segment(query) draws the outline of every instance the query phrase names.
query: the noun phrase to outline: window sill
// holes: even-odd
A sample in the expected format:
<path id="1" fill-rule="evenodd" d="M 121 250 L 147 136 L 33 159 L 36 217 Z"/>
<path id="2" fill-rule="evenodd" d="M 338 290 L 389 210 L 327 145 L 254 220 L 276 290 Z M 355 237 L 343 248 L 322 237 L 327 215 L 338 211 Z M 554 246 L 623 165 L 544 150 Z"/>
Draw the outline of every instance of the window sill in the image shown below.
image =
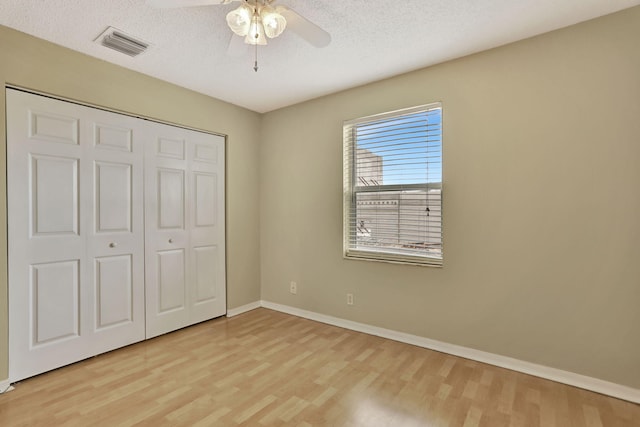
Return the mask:
<path id="1" fill-rule="evenodd" d="M 412 257 L 394 256 L 394 254 L 363 251 L 349 251 L 349 253 L 344 253 L 343 258 L 347 260 L 370 261 L 406 265 L 410 265 L 424 267 L 430 267 L 443 268 L 443 260 L 438 258 L 420 257 Z"/>

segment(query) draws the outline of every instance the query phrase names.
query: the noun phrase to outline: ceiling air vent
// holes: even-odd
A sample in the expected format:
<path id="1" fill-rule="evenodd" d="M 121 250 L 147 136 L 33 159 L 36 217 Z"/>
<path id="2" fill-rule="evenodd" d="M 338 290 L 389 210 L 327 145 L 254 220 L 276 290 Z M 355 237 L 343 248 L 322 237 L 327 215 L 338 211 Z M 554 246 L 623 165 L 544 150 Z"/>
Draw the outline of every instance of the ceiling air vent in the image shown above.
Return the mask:
<path id="1" fill-rule="evenodd" d="M 150 44 L 150 43 L 143 41 L 112 27 L 110 27 L 94 40 L 99 44 L 130 56 L 134 57 L 146 51 Z"/>

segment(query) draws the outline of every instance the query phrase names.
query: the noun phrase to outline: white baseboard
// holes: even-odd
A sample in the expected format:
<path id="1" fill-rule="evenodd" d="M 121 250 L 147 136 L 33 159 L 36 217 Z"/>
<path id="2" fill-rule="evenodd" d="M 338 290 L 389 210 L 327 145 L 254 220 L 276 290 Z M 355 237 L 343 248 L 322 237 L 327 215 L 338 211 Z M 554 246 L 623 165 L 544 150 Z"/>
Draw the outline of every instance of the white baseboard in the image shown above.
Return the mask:
<path id="1" fill-rule="evenodd" d="M 7 380 L 3 380 L 1 381 L 0 382 L 0 394 L 8 393 L 9 392 L 15 388 L 9 384 L 11 383 Z"/>
<path id="2" fill-rule="evenodd" d="M 565 384 L 610 396 L 635 403 L 640 403 L 640 390 L 626 386 L 566 371 L 495 354 L 431 339 L 364 324 L 288 306 L 262 300 L 261 306 L 269 309 L 328 324 L 393 340 L 485 363 Z"/>
<path id="3" fill-rule="evenodd" d="M 262 306 L 261 301 L 257 301 L 235 308 L 227 310 L 226 317 L 233 317 L 241 314 L 261 307 Z"/>

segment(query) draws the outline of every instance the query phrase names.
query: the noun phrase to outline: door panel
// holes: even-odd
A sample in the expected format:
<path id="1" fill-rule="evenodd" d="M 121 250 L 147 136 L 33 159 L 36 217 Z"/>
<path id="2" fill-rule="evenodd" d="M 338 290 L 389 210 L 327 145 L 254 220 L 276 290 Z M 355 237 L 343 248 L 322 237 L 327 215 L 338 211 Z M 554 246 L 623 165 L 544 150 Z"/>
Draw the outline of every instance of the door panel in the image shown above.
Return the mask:
<path id="1" fill-rule="evenodd" d="M 97 258 L 95 267 L 96 275 L 95 285 L 97 298 L 97 322 L 96 329 L 99 329 L 124 323 L 133 322 L 134 318 L 133 313 L 133 292 L 132 259 L 131 255 L 122 255 L 118 256 Z"/>
<path id="2" fill-rule="evenodd" d="M 95 123 L 94 126 L 95 147 L 103 149 L 111 149 L 123 151 L 132 152 L 132 143 L 133 133 L 132 129 L 124 127 L 119 127 L 107 124 Z"/>
<path id="3" fill-rule="evenodd" d="M 224 236 L 224 138 L 169 126 L 161 125 L 150 128 L 149 140 L 154 141 L 148 147 L 145 159 L 146 236 L 147 326 L 147 336 L 151 337 L 225 314 L 226 304 L 224 261 Z"/>
<path id="4" fill-rule="evenodd" d="M 81 135 L 85 150 L 83 176 L 91 177 L 85 186 L 86 195 L 83 199 L 85 212 L 86 260 L 84 282 L 88 284 L 90 300 L 84 302 L 91 307 L 89 323 L 92 339 L 92 345 L 98 353 L 145 339 L 144 290 L 144 215 L 143 194 L 144 122 L 134 118 L 103 111 L 90 110 L 81 122 Z"/>
<path id="5" fill-rule="evenodd" d="M 182 139 L 174 139 L 159 137 L 157 140 L 157 150 L 156 154 L 160 157 L 170 158 L 174 159 L 183 160 L 185 159 L 185 141 Z"/>
<path id="6" fill-rule="evenodd" d="M 158 263 L 159 275 L 158 279 L 159 291 L 159 313 L 163 313 L 185 308 L 185 299 L 186 291 L 184 250 L 178 249 L 176 250 L 162 251 L 158 252 Z"/>
<path id="7" fill-rule="evenodd" d="M 194 173 L 194 206 L 195 216 L 194 227 L 200 227 L 215 226 L 216 216 L 217 191 L 216 174 Z"/>
<path id="8" fill-rule="evenodd" d="M 32 302 L 30 310 L 32 345 L 36 346 L 49 343 L 70 337 L 75 337 L 79 335 L 79 260 L 66 261 L 35 265 L 31 265 L 31 286 Z"/>
<path id="9" fill-rule="evenodd" d="M 147 149 L 145 159 L 145 237 L 146 323 L 146 334 L 149 338 L 189 325 L 188 288 L 190 276 L 187 266 L 188 235 L 186 231 L 187 223 L 187 201 L 189 197 L 186 178 L 187 168 L 185 147 L 184 130 L 164 125 L 155 124 L 147 128 Z"/>
<path id="10" fill-rule="evenodd" d="M 202 162 L 211 164 L 217 166 L 218 162 L 218 147 L 207 143 L 195 143 L 194 146 L 194 158 L 193 156 L 195 162 Z"/>
<path id="11" fill-rule="evenodd" d="M 219 267 L 217 250 L 217 246 L 207 246 L 194 248 L 195 270 L 196 293 L 195 300 L 196 304 L 207 302 L 217 297 L 216 293 L 218 287 L 216 281 L 217 277 L 216 273 Z"/>
<path id="12" fill-rule="evenodd" d="M 12 382 L 144 339 L 144 277 L 143 262 L 144 240 L 142 189 L 143 147 L 135 129 L 136 119 L 14 90 L 7 88 L 7 181 L 9 252 L 9 375 Z"/>
<path id="13" fill-rule="evenodd" d="M 78 217 L 79 210 L 78 183 L 78 159 L 50 156 L 30 155 L 31 161 L 31 185 L 30 192 L 31 196 L 30 200 L 33 236 L 48 234 L 79 234 Z"/>
<path id="14" fill-rule="evenodd" d="M 45 142 L 54 142 L 79 145 L 79 119 L 76 117 L 63 115 L 51 112 L 36 111 L 28 110 L 29 120 L 28 137 L 32 139 L 39 140 Z M 51 103 L 44 108 L 49 109 Z"/>
<path id="15" fill-rule="evenodd" d="M 190 199 L 190 220 L 189 239 L 192 256 L 190 261 L 194 289 L 190 296 L 191 309 L 189 322 L 196 323 L 212 318 L 211 313 L 225 314 L 226 308 L 225 275 L 225 260 L 224 171 L 224 140 L 219 137 L 193 133 L 187 145 L 187 157 L 189 161 L 190 179 L 193 190 Z"/>
<path id="16" fill-rule="evenodd" d="M 96 219 L 96 233 L 105 232 L 131 232 L 131 226 L 133 203 L 131 191 L 132 177 L 131 164 L 121 164 L 102 162 L 95 162 L 95 182 L 96 188 L 95 193 L 96 207 L 95 205 Z"/>
<path id="17" fill-rule="evenodd" d="M 157 191 L 158 203 L 158 228 L 163 229 L 184 229 L 185 193 L 185 189 L 184 170 L 161 168 L 158 171 L 158 187 Z"/>

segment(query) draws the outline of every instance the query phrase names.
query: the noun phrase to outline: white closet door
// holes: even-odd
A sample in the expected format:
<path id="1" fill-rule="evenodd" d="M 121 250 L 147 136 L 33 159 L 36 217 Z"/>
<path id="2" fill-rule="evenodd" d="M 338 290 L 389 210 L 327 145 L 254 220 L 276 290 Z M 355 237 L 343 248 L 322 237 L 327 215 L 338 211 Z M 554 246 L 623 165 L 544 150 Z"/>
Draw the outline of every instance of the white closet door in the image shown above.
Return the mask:
<path id="1" fill-rule="evenodd" d="M 82 107 L 87 110 L 91 144 L 87 144 L 84 176 L 87 184 L 92 183 L 92 188 L 86 188 L 89 197 L 84 199 L 86 216 L 87 260 L 85 283 L 89 284 L 94 293 L 92 304 L 92 315 L 93 349 L 96 354 L 145 339 L 144 292 L 144 201 L 143 189 L 144 145 L 142 128 L 146 124 L 138 119 L 113 113 Z"/>
<path id="2" fill-rule="evenodd" d="M 152 123 L 149 127 L 149 141 L 145 158 L 146 250 L 146 298 L 147 338 L 155 336 L 222 315 L 226 314 L 224 184 L 224 141 L 223 137 Z"/>
<path id="3" fill-rule="evenodd" d="M 192 132 L 187 147 L 188 153 L 191 189 L 190 206 L 190 269 L 192 273 L 192 291 L 190 297 L 190 323 L 196 323 L 226 314 L 225 233 L 225 178 L 224 166 L 225 158 L 224 137 Z"/>
<path id="4" fill-rule="evenodd" d="M 142 184 L 143 151 L 137 136 L 135 119 L 9 89 L 7 93 L 7 142 L 9 266 L 9 380 L 15 381 L 144 339 L 144 300 Z"/>

